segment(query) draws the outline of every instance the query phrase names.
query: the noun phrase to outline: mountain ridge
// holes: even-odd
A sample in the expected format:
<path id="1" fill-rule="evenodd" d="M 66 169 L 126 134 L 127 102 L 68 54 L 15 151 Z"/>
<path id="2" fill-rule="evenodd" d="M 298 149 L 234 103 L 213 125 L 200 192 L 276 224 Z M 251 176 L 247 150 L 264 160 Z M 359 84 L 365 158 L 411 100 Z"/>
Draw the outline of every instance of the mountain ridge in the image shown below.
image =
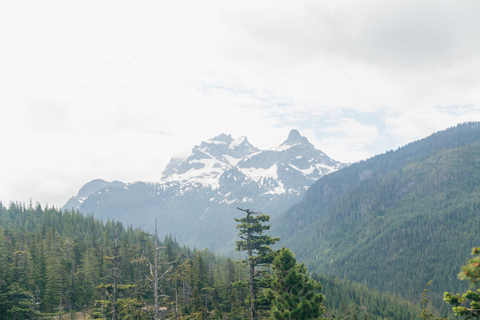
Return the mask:
<path id="1" fill-rule="evenodd" d="M 449 309 L 444 305 L 442 288 L 463 291 L 465 284 L 457 281 L 457 275 L 472 247 L 478 245 L 478 235 L 480 199 L 480 123 L 472 122 L 458 125 L 402 147 L 354 164 L 320 179 L 311 186 L 302 200 L 293 206 L 272 223 L 272 233 L 281 238 L 280 245 L 288 247 L 295 251 L 299 260 L 305 262 L 310 270 L 366 283 L 377 290 L 390 291 L 413 300 L 429 280 L 436 279 L 432 287 L 431 300 L 437 308 Z"/>

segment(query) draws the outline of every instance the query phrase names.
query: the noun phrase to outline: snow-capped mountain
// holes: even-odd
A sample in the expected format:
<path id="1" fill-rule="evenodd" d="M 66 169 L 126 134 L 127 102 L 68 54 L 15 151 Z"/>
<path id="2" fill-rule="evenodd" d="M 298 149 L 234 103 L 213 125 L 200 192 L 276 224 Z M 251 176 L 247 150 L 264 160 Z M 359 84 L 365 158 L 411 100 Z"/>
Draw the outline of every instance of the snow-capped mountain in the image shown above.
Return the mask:
<path id="1" fill-rule="evenodd" d="M 231 136 L 223 134 L 194 147 L 190 156 L 185 159 L 172 159 L 165 170 L 159 184 L 177 188 L 181 196 L 185 191 L 197 188 L 210 188 L 218 194 L 216 201 L 236 201 L 248 199 L 252 201 L 256 197 L 268 194 L 283 194 L 290 193 L 299 194 L 306 190 L 311 184 L 322 176 L 338 169 L 342 164 L 331 159 L 321 151 L 314 148 L 312 144 L 296 130 L 292 130 L 287 140 L 278 147 L 267 150 L 260 150 L 249 143 L 245 136 L 234 140 Z"/>
<path id="2" fill-rule="evenodd" d="M 340 168 L 344 165 L 330 158 L 323 152 L 314 148 L 312 144 L 296 130 L 292 130 L 287 139 L 280 146 L 266 150 L 260 150 L 249 143 L 246 137 L 234 139 L 229 135 L 223 134 L 195 146 L 189 156 L 183 159 L 173 158 L 166 167 L 158 183 L 140 183 L 124 184 L 117 181 L 109 184 L 104 181 L 105 187 L 101 188 L 99 181 L 89 183 L 81 189 L 78 195 L 67 202 L 63 209 L 77 209 L 86 214 L 92 213 L 98 218 L 119 220 L 127 224 L 153 231 L 153 220 L 158 217 L 160 231 L 174 236 L 182 243 L 199 247 L 208 247 L 218 249 L 224 246 L 232 247 L 236 236 L 234 217 L 239 215 L 237 207 L 248 208 L 268 214 L 273 218 L 301 199 L 308 187 L 321 177 Z M 91 190 L 90 194 L 86 195 L 85 189 Z"/>
<path id="3" fill-rule="evenodd" d="M 249 155 L 259 151 L 258 149 L 249 143 L 246 137 L 233 140 L 231 135 L 222 134 L 205 142 L 202 142 L 200 146 L 195 146 L 192 151 L 191 155 L 185 159 L 172 159 L 166 168 L 159 183 L 171 186 L 176 185 L 182 188 L 199 186 L 208 187 L 215 189 L 219 188 L 219 178 L 225 171 L 235 166 L 240 160 Z"/>

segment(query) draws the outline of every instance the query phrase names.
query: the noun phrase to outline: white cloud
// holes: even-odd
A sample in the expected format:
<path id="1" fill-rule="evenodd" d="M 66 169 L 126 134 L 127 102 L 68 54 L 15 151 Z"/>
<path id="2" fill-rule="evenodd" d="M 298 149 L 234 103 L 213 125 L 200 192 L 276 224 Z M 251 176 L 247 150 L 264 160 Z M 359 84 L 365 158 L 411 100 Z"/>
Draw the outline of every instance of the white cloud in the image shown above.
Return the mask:
<path id="1" fill-rule="evenodd" d="M 355 161 L 398 146 L 460 122 L 478 120 L 480 115 L 480 21 L 476 16 L 480 9 L 478 1 L 455 2 L 431 0 L 413 1 L 257 1 L 227 2 L 218 0 L 161 2 L 93 1 L 70 2 L 56 0 L 46 3 L 31 1 L 0 3 L 0 85 L 3 93 L 0 97 L 1 124 L 0 191 L 2 201 L 38 201 L 61 205 L 85 183 L 94 178 L 129 181 L 158 179 L 172 154 L 188 152 L 195 144 L 224 132 L 246 137 L 259 148 L 275 147 L 285 140 L 290 129 L 297 128 L 316 146 L 341 161 Z"/>
<path id="2" fill-rule="evenodd" d="M 389 133 L 401 140 L 403 145 L 428 136 L 435 132 L 454 126 L 459 123 L 474 121 L 480 120 L 480 110 L 474 108 L 458 106 L 454 108 L 442 108 L 441 106 L 436 108 L 413 109 L 407 110 L 395 116 L 389 117 L 386 122 L 389 128 Z"/>
<path id="3" fill-rule="evenodd" d="M 336 123 L 323 129 L 322 132 L 323 137 L 320 141 L 323 151 L 327 153 L 330 156 L 342 162 L 355 162 L 367 158 L 372 155 L 368 151 L 372 145 L 376 144 L 382 138 L 377 127 L 373 125 L 368 125 L 362 124 L 356 120 L 351 118 L 341 118 L 343 119 L 338 119 Z"/>

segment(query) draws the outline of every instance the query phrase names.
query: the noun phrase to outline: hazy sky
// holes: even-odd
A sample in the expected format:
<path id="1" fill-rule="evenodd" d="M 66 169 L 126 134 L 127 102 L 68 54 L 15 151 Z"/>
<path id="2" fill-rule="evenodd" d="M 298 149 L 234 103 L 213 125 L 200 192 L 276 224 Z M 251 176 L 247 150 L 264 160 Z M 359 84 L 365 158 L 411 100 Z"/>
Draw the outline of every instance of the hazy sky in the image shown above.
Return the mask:
<path id="1" fill-rule="evenodd" d="M 338 161 L 353 162 L 393 149 L 461 122 L 480 120 L 480 1 L 405 0 L 321 1 L 248 1 L 185 1 L 21 0 L 0 1 L 0 199 L 7 207 L 10 201 L 33 202 L 61 206 L 84 184 L 93 179 L 132 181 L 157 181 L 172 155 L 188 153 L 194 145 L 222 133 L 248 137 L 252 144 L 263 150 L 283 143 L 292 128 L 296 128 L 319 149 Z"/>

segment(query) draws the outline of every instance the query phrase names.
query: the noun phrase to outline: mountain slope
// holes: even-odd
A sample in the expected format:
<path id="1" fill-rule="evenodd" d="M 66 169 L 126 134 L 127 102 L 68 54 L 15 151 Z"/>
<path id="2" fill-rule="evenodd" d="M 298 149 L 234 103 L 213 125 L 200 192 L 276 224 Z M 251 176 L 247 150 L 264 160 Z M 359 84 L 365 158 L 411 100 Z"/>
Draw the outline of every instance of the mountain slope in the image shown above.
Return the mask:
<path id="1" fill-rule="evenodd" d="M 292 130 L 286 140 L 278 147 L 265 150 L 260 150 L 250 144 L 245 136 L 234 140 L 230 135 L 222 134 L 193 148 L 192 153 L 184 159 L 172 159 L 165 169 L 159 182 L 110 185 L 85 196 L 80 194 L 69 201 L 63 209 L 78 209 L 83 213 L 92 213 L 98 218 L 105 219 L 110 218 L 152 231 L 153 220 L 158 217 L 160 232 L 174 235 L 178 241 L 187 245 L 217 249 L 226 247 L 233 249 L 237 233 L 234 218 L 239 215 L 236 206 L 251 208 L 271 215 L 276 216 L 301 199 L 310 185 L 323 176 L 341 168 L 342 164 L 331 159 L 321 151 L 316 149 L 311 143 L 296 130 Z"/>
<path id="2" fill-rule="evenodd" d="M 318 180 L 309 190 L 304 199 L 279 218 L 273 227 L 273 233 L 281 237 L 281 245 L 288 246 L 296 252 L 299 260 L 306 262 L 310 269 L 345 277 L 355 281 L 364 281 L 377 289 L 395 292 L 416 300 L 428 280 L 435 279 L 432 289 L 435 294 L 433 299 L 438 307 L 443 307 L 441 293 L 446 290 L 461 290 L 463 284 L 458 281 L 456 276 L 473 246 L 478 245 L 480 220 L 480 123 L 467 123 L 435 134 L 427 138 L 410 144 L 394 152 L 390 152 L 350 166 Z"/>

